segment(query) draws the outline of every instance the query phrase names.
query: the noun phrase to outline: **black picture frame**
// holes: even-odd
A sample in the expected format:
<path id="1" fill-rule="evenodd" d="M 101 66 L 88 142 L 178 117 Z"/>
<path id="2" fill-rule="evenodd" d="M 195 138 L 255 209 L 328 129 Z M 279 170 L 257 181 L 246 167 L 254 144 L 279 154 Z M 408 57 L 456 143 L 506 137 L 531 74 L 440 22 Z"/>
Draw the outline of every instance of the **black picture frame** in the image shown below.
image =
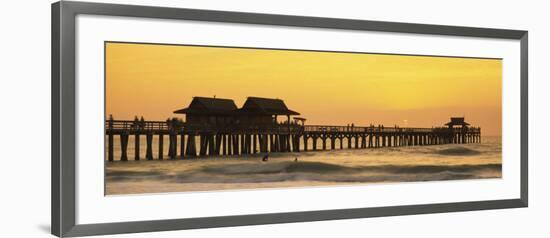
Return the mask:
<path id="1" fill-rule="evenodd" d="M 52 143 L 51 166 L 52 196 L 51 233 L 60 237 L 67 237 L 125 233 L 236 226 L 359 218 L 450 212 L 528 207 L 528 31 L 420 24 L 311 17 L 187 9 L 159 7 L 63 1 L 53 3 L 51 10 L 52 16 L 51 53 L 52 69 L 51 73 L 52 107 Z M 431 204 L 331 210 L 228 216 L 128 222 L 91 224 L 76 224 L 75 187 L 75 142 L 76 136 L 75 97 L 75 19 L 78 14 L 188 20 L 269 25 L 353 30 L 475 37 L 519 40 L 521 49 L 521 89 L 521 179 L 520 198 L 515 199 Z"/>

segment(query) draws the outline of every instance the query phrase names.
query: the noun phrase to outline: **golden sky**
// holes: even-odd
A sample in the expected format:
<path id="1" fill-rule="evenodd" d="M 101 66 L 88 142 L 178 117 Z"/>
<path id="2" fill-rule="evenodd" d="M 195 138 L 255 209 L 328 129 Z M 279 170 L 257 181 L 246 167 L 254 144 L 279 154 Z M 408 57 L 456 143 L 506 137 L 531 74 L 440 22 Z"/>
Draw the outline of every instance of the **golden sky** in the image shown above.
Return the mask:
<path id="1" fill-rule="evenodd" d="M 115 119 L 133 119 L 136 114 L 148 120 L 164 120 L 169 117 L 183 117 L 172 112 L 188 105 L 194 96 L 226 98 L 234 99 L 238 107 L 242 106 L 247 96 L 253 96 L 283 99 L 290 109 L 300 112 L 307 120 L 306 124 L 345 125 L 353 123 L 357 126 L 375 124 L 421 127 L 441 126 L 452 116 L 465 116 L 468 123 L 481 127 L 483 135 L 501 135 L 502 60 L 496 59 L 482 59 L 416 56 L 274 50 L 142 44 L 106 43 L 106 112 L 113 115 Z"/>

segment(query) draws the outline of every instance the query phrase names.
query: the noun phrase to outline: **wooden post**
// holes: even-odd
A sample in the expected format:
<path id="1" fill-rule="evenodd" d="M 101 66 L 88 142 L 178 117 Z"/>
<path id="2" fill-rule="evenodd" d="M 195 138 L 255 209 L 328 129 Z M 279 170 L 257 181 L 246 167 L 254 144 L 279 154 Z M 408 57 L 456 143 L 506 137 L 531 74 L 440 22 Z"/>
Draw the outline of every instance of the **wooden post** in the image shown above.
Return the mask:
<path id="1" fill-rule="evenodd" d="M 221 134 L 218 136 L 221 136 L 221 146 L 223 146 L 222 153 L 222 155 L 227 155 L 227 139 L 225 134 Z"/>
<path id="2" fill-rule="evenodd" d="M 170 154 L 170 158 L 172 159 L 176 159 L 177 151 L 177 135 L 175 131 L 171 131 L 169 135 L 170 139 L 169 138 L 169 143 L 170 149 L 169 149 L 171 153 Z"/>
<path id="3" fill-rule="evenodd" d="M 127 131 L 123 131 L 120 135 L 121 147 L 121 161 L 126 161 L 128 160 L 127 155 L 128 136 L 128 132 Z"/>
<path id="4" fill-rule="evenodd" d="M 403 146 L 403 138 L 404 138 L 402 133 L 399 133 L 397 136 L 397 145 L 400 146 L 398 147 Z"/>
<path id="5" fill-rule="evenodd" d="M 208 155 L 210 156 L 217 155 L 215 154 L 216 150 L 216 146 L 214 134 L 210 134 L 212 135 L 207 135 L 208 139 L 207 138 L 208 144 Z"/>
<path id="6" fill-rule="evenodd" d="M 401 134 L 399 134 L 395 136 L 396 144 L 397 147 L 400 147 L 401 145 Z"/>
<path id="7" fill-rule="evenodd" d="M 187 142 L 186 155 L 190 156 L 191 157 L 196 157 L 196 148 L 195 135 L 193 134 L 189 134 L 187 137 Z"/>
<path id="8" fill-rule="evenodd" d="M 259 134 L 257 135 L 258 139 L 259 153 L 263 153 L 265 152 L 264 147 L 264 136 L 263 134 Z"/>
<path id="9" fill-rule="evenodd" d="M 246 150 L 247 154 L 252 154 L 252 135 L 250 134 L 246 134 L 245 136 L 245 140 Z"/>
<path id="10" fill-rule="evenodd" d="M 283 148 L 282 152 L 289 152 L 290 150 L 290 135 L 285 135 L 287 134 L 283 135 L 282 136 L 282 142 Z"/>
<path id="11" fill-rule="evenodd" d="M 269 152 L 268 143 L 268 139 L 269 135 L 268 134 L 264 134 L 261 136 L 262 140 L 262 147 L 263 145 L 262 153 L 266 153 Z"/>
<path id="12" fill-rule="evenodd" d="M 368 148 L 372 148 L 373 142 L 372 144 L 373 136 L 374 135 L 370 134 L 368 136 Z"/>
<path id="13" fill-rule="evenodd" d="M 276 134 L 274 134 L 273 137 L 273 145 L 272 152 L 279 152 L 279 147 L 280 149 L 279 142 L 279 136 Z"/>
<path id="14" fill-rule="evenodd" d="M 254 134 L 253 137 L 252 148 L 252 152 L 253 154 L 258 153 L 257 147 L 258 139 L 258 134 Z"/>
<path id="15" fill-rule="evenodd" d="M 281 147 L 281 152 L 287 152 L 288 150 L 287 146 L 288 144 L 287 135 L 280 135 L 280 139 L 281 139 L 280 143 Z"/>
<path id="16" fill-rule="evenodd" d="M 251 134 L 247 134 L 245 137 L 246 143 L 245 141 L 246 145 L 247 154 L 251 154 L 253 153 L 252 148 L 252 136 Z"/>
<path id="17" fill-rule="evenodd" d="M 241 147 L 240 145 L 241 150 L 241 154 L 246 155 L 244 154 L 248 154 L 247 143 L 247 138 L 246 134 L 241 134 Z"/>
<path id="18" fill-rule="evenodd" d="M 171 128 L 168 134 L 168 140 L 169 138 L 168 145 L 168 155 L 170 159 L 173 159 L 174 158 L 173 154 L 174 156 L 173 145 L 173 138 Z"/>
<path id="19" fill-rule="evenodd" d="M 147 132 L 146 137 L 146 159 L 149 160 L 153 160 L 152 144 L 153 136 L 152 132 Z"/>
<path id="20" fill-rule="evenodd" d="M 233 141 L 232 139 L 233 135 L 232 134 L 228 134 L 227 137 L 227 141 L 228 149 L 227 147 L 228 151 L 228 155 L 232 155 L 233 153 L 233 148 L 232 150 L 233 144 L 232 145 Z"/>
<path id="21" fill-rule="evenodd" d="M 159 146 L 158 154 L 158 158 L 159 160 L 163 160 L 163 136 L 165 136 L 161 133 L 159 133 L 159 142 L 158 146 Z"/>
<path id="22" fill-rule="evenodd" d="M 397 146 L 401 147 L 402 145 L 403 147 L 403 134 L 399 133 L 401 134 L 397 135 Z"/>
<path id="23" fill-rule="evenodd" d="M 285 136 L 281 134 L 277 136 L 278 140 L 278 151 L 281 152 L 285 152 L 286 150 L 285 146 L 286 148 Z"/>
<path id="24" fill-rule="evenodd" d="M 216 156 L 220 155 L 221 149 L 221 135 L 219 134 L 215 134 L 213 135 L 214 147 L 214 153 Z"/>
<path id="25" fill-rule="evenodd" d="M 308 137 L 305 133 L 303 136 L 304 150 L 304 151 L 308 151 Z"/>
<path id="26" fill-rule="evenodd" d="M 300 135 L 295 135 L 294 146 L 295 144 L 294 150 L 295 152 L 299 152 L 301 151 L 300 148 Z"/>
<path id="27" fill-rule="evenodd" d="M 279 152 L 286 152 L 286 144 L 285 135 L 280 135 L 278 136 L 279 140 Z"/>
<path id="28" fill-rule="evenodd" d="M 134 148 L 135 152 L 134 154 L 135 160 L 140 160 L 140 135 L 138 130 L 135 131 L 134 140 Z"/>
<path id="29" fill-rule="evenodd" d="M 268 136 L 267 134 L 268 146 L 268 152 L 274 152 L 274 138 L 273 134 L 269 134 Z"/>
<path id="30" fill-rule="evenodd" d="M 200 138 L 200 142 L 199 147 L 200 145 L 199 154 L 201 156 L 205 156 L 207 154 L 208 144 L 208 137 L 205 135 L 202 134 L 198 137 Z"/>
<path id="31" fill-rule="evenodd" d="M 108 161 L 114 161 L 114 138 L 112 128 L 109 130 L 108 131 Z"/>
<path id="32" fill-rule="evenodd" d="M 246 138 L 245 134 L 241 134 L 240 137 L 240 148 L 241 154 L 247 154 L 246 147 Z"/>
<path id="33" fill-rule="evenodd" d="M 234 135 L 234 141 L 233 139 L 234 147 L 234 154 L 239 155 L 243 152 L 240 149 L 239 143 L 240 143 L 239 137 L 240 135 L 236 134 L 238 135 Z"/>

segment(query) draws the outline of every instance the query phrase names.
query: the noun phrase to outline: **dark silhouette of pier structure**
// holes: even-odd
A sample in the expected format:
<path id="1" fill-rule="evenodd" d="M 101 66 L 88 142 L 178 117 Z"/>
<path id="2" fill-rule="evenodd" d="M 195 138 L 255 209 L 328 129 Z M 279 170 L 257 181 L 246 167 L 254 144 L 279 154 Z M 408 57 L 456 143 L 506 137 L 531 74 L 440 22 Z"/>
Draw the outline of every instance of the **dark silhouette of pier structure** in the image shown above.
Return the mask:
<path id="1" fill-rule="evenodd" d="M 173 112 L 177 114 L 185 114 L 186 121 L 174 118 L 163 121 L 146 121 L 142 118 L 131 120 L 116 120 L 111 117 L 106 120 L 107 156 L 108 161 L 114 161 L 114 148 L 115 138 L 120 140 L 120 161 L 128 161 L 128 144 L 130 136 L 134 137 L 134 160 L 144 159 L 154 160 L 153 146 L 158 146 L 156 159 L 164 160 L 164 140 L 167 135 L 168 159 L 179 159 L 212 156 L 228 156 L 247 155 L 263 153 L 314 151 L 344 149 L 363 149 L 370 148 L 477 143 L 481 143 L 481 128 L 472 127 L 461 117 L 453 117 L 444 127 L 418 128 L 385 127 L 381 125 L 359 126 L 351 125 L 343 126 L 321 125 L 305 125 L 306 118 L 296 117 L 299 113 L 287 108 L 283 100 L 253 97 L 248 97 L 242 108 L 237 108 L 232 99 L 194 97 L 188 107 Z M 140 153 L 140 142 L 144 138 L 146 142 L 145 156 Z M 286 121 L 278 122 L 278 116 L 286 117 Z M 153 137 L 157 137 L 157 144 L 153 145 Z"/>

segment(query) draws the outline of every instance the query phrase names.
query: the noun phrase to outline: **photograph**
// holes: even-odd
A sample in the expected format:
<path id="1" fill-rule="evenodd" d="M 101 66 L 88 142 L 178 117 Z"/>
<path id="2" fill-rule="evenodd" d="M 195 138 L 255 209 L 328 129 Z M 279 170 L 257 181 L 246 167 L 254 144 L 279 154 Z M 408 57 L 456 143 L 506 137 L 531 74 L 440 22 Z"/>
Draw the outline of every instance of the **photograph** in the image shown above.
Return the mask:
<path id="1" fill-rule="evenodd" d="M 105 169 L 105 195 L 114 195 L 256 189 L 298 188 L 420 182 L 436 182 L 456 180 L 502 179 L 502 58 L 466 57 L 439 55 L 411 55 L 374 52 L 351 52 L 303 49 L 261 48 L 209 45 L 191 45 L 106 41 L 104 45 L 105 123 L 104 159 Z"/>

